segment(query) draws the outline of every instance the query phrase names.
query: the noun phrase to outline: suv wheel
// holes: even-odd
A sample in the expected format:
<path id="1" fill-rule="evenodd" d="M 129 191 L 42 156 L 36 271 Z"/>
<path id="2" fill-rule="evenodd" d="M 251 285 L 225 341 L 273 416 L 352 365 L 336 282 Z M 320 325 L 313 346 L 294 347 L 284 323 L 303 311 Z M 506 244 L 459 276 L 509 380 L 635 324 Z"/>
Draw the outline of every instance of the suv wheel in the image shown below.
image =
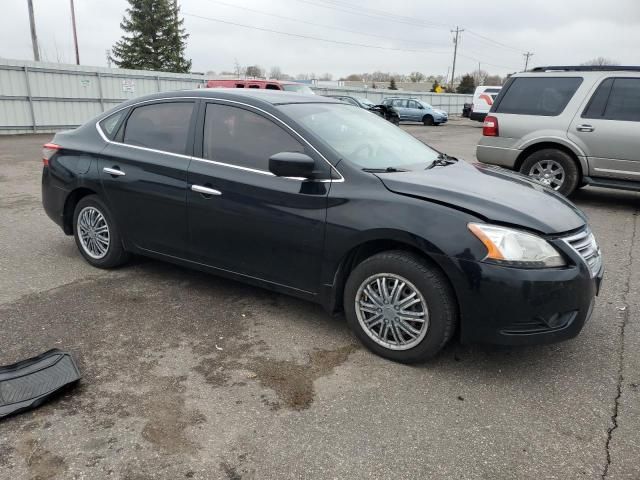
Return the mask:
<path id="1" fill-rule="evenodd" d="M 452 336 L 456 325 L 456 306 L 453 293 L 444 275 L 417 255 L 401 251 L 390 251 L 375 255 L 363 261 L 352 271 L 345 286 L 344 309 L 349 326 L 364 345 L 378 355 L 403 363 L 412 363 L 426 360 L 439 352 Z"/>
<path id="2" fill-rule="evenodd" d="M 434 125 L 434 118 L 430 115 L 425 115 L 422 120 L 424 125 L 426 126 L 430 126 Z"/>
<path id="3" fill-rule="evenodd" d="M 77 247 L 87 262 L 98 268 L 112 268 L 125 263 L 130 256 L 124 249 L 121 238 L 112 216 L 107 207 L 97 195 L 89 195 L 81 199 L 76 206 L 74 213 L 74 235 Z"/>
<path id="4" fill-rule="evenodd" d="M 541 183 L 568 197 L 578 186 L 580 179 L 580 174 L 576 163 L 571 156 L 561 150 L 550 148 L 539 150 L 531 154 L 525 159 L 520 168 L 521 173 L 535 179 Z"/>

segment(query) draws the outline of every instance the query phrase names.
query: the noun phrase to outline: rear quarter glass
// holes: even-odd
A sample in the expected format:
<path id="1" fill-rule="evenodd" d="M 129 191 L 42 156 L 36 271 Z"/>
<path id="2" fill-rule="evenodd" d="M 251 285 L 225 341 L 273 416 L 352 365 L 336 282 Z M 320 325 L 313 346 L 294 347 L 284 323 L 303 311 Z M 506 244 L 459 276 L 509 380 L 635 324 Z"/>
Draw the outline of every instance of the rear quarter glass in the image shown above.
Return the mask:
<path id="1" fill-rule="evenodd" d="M 526 115 L 545 116 L 556 116 L 561 114 L 583 81 L 583 77 L 558 77 L 546 76 L 544 77 L 518 77 L 511 80 L 505 87 L 494 104 L 491 112 Z"/>

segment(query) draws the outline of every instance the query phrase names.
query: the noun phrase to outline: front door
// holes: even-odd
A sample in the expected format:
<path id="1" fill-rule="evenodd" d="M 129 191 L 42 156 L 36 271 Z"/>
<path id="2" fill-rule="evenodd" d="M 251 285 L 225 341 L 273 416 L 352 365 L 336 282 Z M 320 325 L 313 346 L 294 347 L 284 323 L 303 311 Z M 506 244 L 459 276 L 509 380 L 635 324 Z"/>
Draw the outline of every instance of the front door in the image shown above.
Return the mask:
<path id="1" fill-rule="evenodd" d="M 268 169 L 268 160 L 271 155 L 281 152 L 302 152 L 313 155 L 294 134 L 268 115 L 246 106 L 229 105 L 221 101 L 207 103 L 201 125 L 196 129 L 203 134 L 201 139 L 196 138 L 196 148 L 201 148 L 201 159 L 192 161 L 188 174 L 188 193 L 189 255 L 191 260 L 231 272 L 312 293 L 318 290 L 323 249 L 328 191 L 331 183 L 273 176 Z"/>
<path id="2" fill-rule="evenodd" d="M 640 138 L 640 78 L 611 77 L 604 80 L 598 87 L 584 110 L 576 115 L 568 132 L 568 137 L 578 144 L 585 152 L 588 159 L 590 176 L 598 177 L 613 177 L 630 180 L 640 181 L 640 149 L 638 149 L 638 138 Z"/>
<path id="3" fill-rule="evenodd" d="M 99 173 L 109 207 L 118 221 L 118 226 L 128 242 L 142 249 L 177 256 L 184 255 L 186 244 L 186 202 L 187 172 L 193 143 L 192 138 L 193 123 L 195 119 L 193 101 L 175 101 L 146 104 L 133 109 L 113 143 L 108 144 L 98 163 Z"/>

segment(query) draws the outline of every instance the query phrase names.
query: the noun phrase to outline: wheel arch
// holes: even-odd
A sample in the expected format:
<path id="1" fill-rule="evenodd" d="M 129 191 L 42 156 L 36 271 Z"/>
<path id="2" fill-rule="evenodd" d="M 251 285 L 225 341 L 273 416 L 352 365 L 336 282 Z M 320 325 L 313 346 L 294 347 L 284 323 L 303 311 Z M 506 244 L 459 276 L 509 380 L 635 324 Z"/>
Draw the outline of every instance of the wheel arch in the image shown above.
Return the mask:
<path id="1" fill-rule="evenodd" d="M 66 235 L 73 235 L 73 217 L 76 206 L 81 199 L 89 195 L 98 194 L 95 190 L 85 187 L 78 187 L 71 192 L 66 198 L 63 211 L 63 229 Z"/>
<path id="2" fill-rule="evenodd" d="M 345 285 L 350 274 L 356 266 L 372 256 L 385 251 L 399 250 L 414 254 L 425 260 L 430 265 L 440 271 L 449 284 L 459 309 L 459 300 L 454 283 L 443 266 L 436 260 L 436 256 L 429 253 L 416 242 L 403 238 L 395 238 L 389 237 L 370 238 L 362 241 L 351 247 L 343 256 L 333 274 L 333 281 L 327 296 L 325 308 L 331 313 L 337 313 L 342 311 Z"/>
<path id="3" fill-rule="evenodd" d="M 552 140 L 548 140 L 527 145 L 519 154 L 514 165 L 514 170 L 519 171 L 523 163 L 528 156 L 537 151 L 544 149 L 556 149 L 562 151 L 570 156 L 579 168 L 580 174 L 582 176 L 588 175 L 588 168 L 585 156 L 578 150 L 564 143 Z"/>

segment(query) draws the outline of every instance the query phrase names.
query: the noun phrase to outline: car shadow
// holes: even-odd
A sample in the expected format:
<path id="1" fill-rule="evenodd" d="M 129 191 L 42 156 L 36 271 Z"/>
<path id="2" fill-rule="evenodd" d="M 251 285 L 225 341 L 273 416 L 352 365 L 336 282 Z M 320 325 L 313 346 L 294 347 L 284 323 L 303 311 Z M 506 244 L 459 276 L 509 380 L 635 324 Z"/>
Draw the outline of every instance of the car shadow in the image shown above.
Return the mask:
<path id="1" fill-rule="evenodd" d="M 593 207 L 622 209 L 626 209 L 632 211 L 640 208 L 640 193 L 636 192 L 590 187 L 584 187 L 573 194 L 570 199 L 577 205 L 581 207 Z"/>

